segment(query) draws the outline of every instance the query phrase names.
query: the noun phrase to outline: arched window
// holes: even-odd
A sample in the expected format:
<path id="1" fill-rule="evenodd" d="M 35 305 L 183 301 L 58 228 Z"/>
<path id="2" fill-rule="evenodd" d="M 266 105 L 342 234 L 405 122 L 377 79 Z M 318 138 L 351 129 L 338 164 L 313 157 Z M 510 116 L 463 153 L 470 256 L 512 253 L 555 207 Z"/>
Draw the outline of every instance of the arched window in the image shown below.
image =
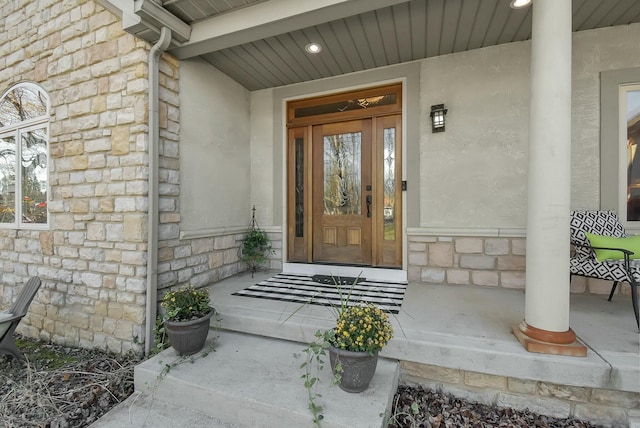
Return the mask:
<path id="1" fill-rule="evenodd" d="M 49 97 L 38 85 L 30 83 L 20 83 L 12 87 L 0 97 L 0 227 L 35 227 L 48 225 L 48 215 L 47 204 L 48 200 L 49 116 Z"/>

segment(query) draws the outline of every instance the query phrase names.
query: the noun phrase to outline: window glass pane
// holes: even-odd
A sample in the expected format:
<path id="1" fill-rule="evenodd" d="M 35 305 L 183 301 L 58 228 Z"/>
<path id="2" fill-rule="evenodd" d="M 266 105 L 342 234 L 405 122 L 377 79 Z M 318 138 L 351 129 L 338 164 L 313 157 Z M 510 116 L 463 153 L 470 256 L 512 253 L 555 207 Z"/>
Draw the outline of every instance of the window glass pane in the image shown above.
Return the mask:
<path id="1" fill-rule="evenodd" d="M 396 218 L 395 212 L 396 210 L 395 191 L 396 184 L 395 175 L 395 162 L 396 158 L 395 147 L 396 143 L 395 138 L 395 128 L 387 128 L 383 130 L 384 146 L 384 160 L 383 158 L 384 181 L 384 240 L 396 240 L 395 232 Z"/>
<path id="2" fill-rule="evenodd" d="M 361 214 L 361 132 L 325 136 L 324 140 L 324 214 L 334 215 Z"/>
<path id="3" fill-rule="evenodd" d="M 47 143 L 47 136 L 45 127 L 33 131 L 22 133 L 21 150 L 22 186 L 22 222 L 27 223 L 47 223 L 47 184 L 48 166 Z"/>
<path id="4" fill-rule="evenodd" d="M 5 136 L 0 139 L 0 223 L 13 223 L 15 219 L 15 183 L 16 145 L 14 136 Z"/>
<path id="5" fill-rule="evenodd" d="M 0 101 L 0 128 L 5 127 L 27 120 L 47 115 L 47 99 L 44 93 L 35 85 L 21 85 L 8 92 Z"/>
<path id="6" fill-rule="evenodd" d="M 640 153 L 637 149 L 640 142 L 640 90 L 630 90 L 626 92 L 626 118 L 627 138 L 626 137 L 627 150 L 627 221 L 640 221 Z"/>
<path id="7" fill-rule="evenodd" d="M 295 138 L 295 196 L 295 237 L 304 237 L 304 138 Z"/>

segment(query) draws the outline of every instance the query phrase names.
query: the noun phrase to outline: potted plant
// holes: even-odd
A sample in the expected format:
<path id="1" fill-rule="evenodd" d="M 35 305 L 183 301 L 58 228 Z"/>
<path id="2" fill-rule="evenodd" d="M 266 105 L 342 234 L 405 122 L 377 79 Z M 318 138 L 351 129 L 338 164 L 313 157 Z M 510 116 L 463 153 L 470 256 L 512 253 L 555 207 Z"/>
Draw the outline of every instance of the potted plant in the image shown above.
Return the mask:
<path id="1" fill-rule="evenodd" d="M 256 209 L 254 205 L 252 209 L 252 218 L 249 229 L 241 243 L 238 254 L 239 258 L 248 265 L 252 273 L 252 278 L 258 267 L 267 261 L 267 256 L 273 252 L 269 239 L 266 232 L 260 229 L 255 218 L 255 213 Z"/>
<path id="2" fill-rule="evenodd" d="M 266 232 L 256 228 L 248 231 L 242 242 L 240 257 L 250 268 L 253 276 L 259 266 L 265 263 L 272 249 Z"/>
<path id="3" fill-rule="evenodd" d="M 166 310 L 163 318 L 165 329 L 171 345 L 179 355 L 191 355 L 201 350 L 204 346 L 209 330 L 210 320 L 216 311 L 210 305 L 210 297 L 208 291 L 203 289 L 196 289 L 191 285 L 165 293 L 160 304 Z"/>
<path id="4" fill-rule="evenodd" d="M 379 351 L 386 345 L 393 336 L 393 328 L 388 315 L 377 306 L 371 303 L 349 303 L 351 293 L 345 294 L 337 287 L 341 297 L 341 306 L 333 308 L 336 316 L 336 326 L 326 331 L 317 331 L 314 339 L 304 351 L 306 355 L 306 360 L 301 367 L 304 371 L 302 377 L 308 393 L 309 408 L 313 415 L 313 422 L 317 427 L 321 424 L 323 407 L 315 402 L 319 395 L 312 390 L 319 379 L 313 372 L 320 372 L 324 366 L 324 357 L 328 350 L 333 374 L 333 383 L 339 385 L 344 391 L 355 393 L 366 390 L 375 373 L 377 365 Z M 315 365 L 316 371 L 311 367 Z"/>
<path id="5" fill-rule="evenodd" d="M 335 327 L 328 334 L 330 362 L 334 375 L 340 375 L 340 388 L 348 392 L 362 392 L 367 388 L 375 372 L 379 352 L 393 336 L 393 328 L 387 314 L 374 304 L 368 303 L 348 307 L 340 311 Z"/>

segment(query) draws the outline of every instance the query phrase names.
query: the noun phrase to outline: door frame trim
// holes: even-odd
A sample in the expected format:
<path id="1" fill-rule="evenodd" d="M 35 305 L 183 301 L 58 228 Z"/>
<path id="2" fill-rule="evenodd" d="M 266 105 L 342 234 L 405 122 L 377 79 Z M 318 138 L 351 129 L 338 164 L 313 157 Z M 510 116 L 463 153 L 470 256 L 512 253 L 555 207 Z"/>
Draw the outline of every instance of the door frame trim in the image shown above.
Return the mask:
<path id="1" fill-rule="evenodd" d="M 329 266 L 343 269 L 353 269 L 353 267 L 335 265 L 309 264 L 293 262 L 287 262 L 288 240 L 287 232 L 288 228 L 288 221 L 287 148 L 288 144 L 287 109 L 288 102 L 307 98 L 318 97 L 343 92 L 355 91 L 372 87 L 390 85 L 398 83 L 402 85 L 402 119 L 401 123 L 402 129 L 402 154 L 403 160 L 407 159 L 409 149 L 407 141 L 410 134 L 407 130 L 407 124 L 410 113 L 406 110 L 410 96 L 408 92 L 408 77 L 403 75 L 398 77 L 373 81 L 361 84 L 338 86 L 328 90 L 305 92 L 301 88 L 286 92 L 297 92 L 297 94 L 288 96 L 284 95 L 278 98 L 274 107 L 279 113 L 278 125 L 280 129 L 280 156 L 281 161 L 280 178 L 280 188 L 282 200 L 281 220 L 282 224 L 282 251 L 281 258 L 283 270 L 289 269 L 298 270 L 302 266 L 318 267 L 318 270 L 323 270 L 322 266 Z M 374 271 L 373 278 L 377 272 L 390 271 L 392 275 L 400 275 L 403 279 L 399 281 L 405 281 L 407 277 L 408 263 L 408 238 L 407 231 L 409 214 L 408 209 L 408 193 L 404 192 L 402 200 L 402 269 L 396 269 L 366 267 Z M 408 162 L 402 161 L 402 180 L 407 180 L 408 174 Z M 415 79 L 419 80 L 419 69 L 406 72 Z M 412 187 L 418 188 L 420 183 L 416 182 Z M 299 88 L 308 87 L 306 83 Z M 360 271 L 366 268 L 356 267 Z M 399 67 L 403 69 L 407 67 Z"/>

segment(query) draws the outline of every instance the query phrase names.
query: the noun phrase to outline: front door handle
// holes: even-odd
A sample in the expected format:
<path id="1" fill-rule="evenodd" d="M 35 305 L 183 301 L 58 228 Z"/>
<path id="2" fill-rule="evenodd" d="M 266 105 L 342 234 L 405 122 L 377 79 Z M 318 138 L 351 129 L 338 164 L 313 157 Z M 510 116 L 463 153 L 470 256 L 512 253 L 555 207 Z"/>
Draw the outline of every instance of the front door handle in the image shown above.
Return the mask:
<path id="1" fill-rule="evenodd" d="M 366 199 L 367 213 L 367 217 L 370 218 L 371 216 L 371 212 L 372 196 L 367 194 Z"/>

